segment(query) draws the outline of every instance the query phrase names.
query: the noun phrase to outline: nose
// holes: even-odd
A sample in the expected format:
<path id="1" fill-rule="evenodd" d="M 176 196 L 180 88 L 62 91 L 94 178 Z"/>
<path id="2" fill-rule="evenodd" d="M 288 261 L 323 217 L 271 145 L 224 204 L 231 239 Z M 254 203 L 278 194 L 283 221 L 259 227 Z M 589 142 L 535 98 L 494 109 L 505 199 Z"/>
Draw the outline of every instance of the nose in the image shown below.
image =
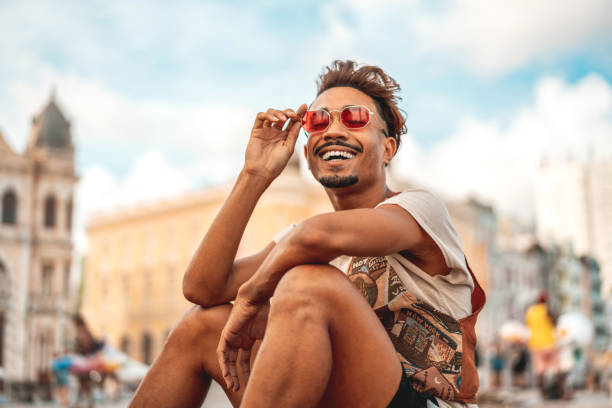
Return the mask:
<path id="1" fill-rule="evenodd" d="M 332 112 L 331 122 L 329 126 L 326 130 L 323 136 L 324 140 L 331 140 L 340 138 L 345 140 L 347 137 L 347 130 L 345 126 L 341 123 L 341 119 L 337 113 L 338 112 Z"/>

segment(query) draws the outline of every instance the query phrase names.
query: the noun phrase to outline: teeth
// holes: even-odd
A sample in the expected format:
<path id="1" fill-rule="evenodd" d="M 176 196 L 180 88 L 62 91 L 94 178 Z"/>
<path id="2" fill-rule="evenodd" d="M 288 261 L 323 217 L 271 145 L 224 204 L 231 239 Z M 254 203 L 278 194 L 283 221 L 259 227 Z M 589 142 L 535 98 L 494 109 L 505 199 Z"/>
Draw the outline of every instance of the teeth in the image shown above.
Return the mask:
<path id="1" fill-rule="evenodd" d="M 355 155 L 351 153 L 342 151 L 328 151 L 322 155 L 323 160 L 327 160 L 325 161 L 331 160 L 332 157 L 337 158 L 350 159 L 354 157 Z"/>

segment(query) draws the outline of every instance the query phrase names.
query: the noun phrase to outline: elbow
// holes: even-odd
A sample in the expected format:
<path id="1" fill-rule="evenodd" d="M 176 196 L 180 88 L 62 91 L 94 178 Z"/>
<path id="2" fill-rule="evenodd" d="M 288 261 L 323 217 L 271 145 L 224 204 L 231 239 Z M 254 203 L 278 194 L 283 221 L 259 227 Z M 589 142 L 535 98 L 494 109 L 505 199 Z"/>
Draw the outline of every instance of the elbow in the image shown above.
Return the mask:
<path id="1" fill-rule="evenodd" d="M 192 284 L 188 281 L 187 276 L 183 279 L 183 287 L 182 285 L 183 296 L 190 302 L 196 304 L 200 304 L 202 300 Z"/>
<path id="2" fill-rule="evenodd" d="M 203 307 L 209 307 L 213 305 L 209 296 L 207 296 L 206 289 L 202 285 L 198 285 L 189 278 L 189 274 L 187 272 L 184 278 L 182 287 L 183 295 L 185 299 L 194 304 L 199 305 Z"/>
<path id="3" fill-rule="evenodd" d="M 334 244 L 333 240 L 333 236 L 323 222 L 315 217 L 305 222 L 301 223 L 296 232 L 291 239 L 292 243 L 300 248 L 300 250 L 313 254 L 321 254 L 333 249 Z"/>

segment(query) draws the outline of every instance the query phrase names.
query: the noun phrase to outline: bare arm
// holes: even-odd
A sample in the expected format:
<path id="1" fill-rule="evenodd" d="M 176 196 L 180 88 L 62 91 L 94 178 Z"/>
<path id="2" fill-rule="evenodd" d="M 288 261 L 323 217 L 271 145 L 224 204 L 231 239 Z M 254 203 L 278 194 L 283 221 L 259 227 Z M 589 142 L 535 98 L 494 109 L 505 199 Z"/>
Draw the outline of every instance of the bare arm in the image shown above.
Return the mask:
<path id="1" fill-rule="evenodd" d="M 418 252 L 428 250 L 431 245 L 431 240 L 407 211 L 395 205 L 385 205 L 375 209 L 357 209 L 318 215 L 303 222 L 275 246 L 255 273 L 240 289 L 239 297 L 248 302 L 259 303 L 271 297 L 279 281 L 286 271 L 297 265 L 312 263 L 326 263 L 340 255 L 365 256 L 379 256 L 403 251 Z"/>
<path id="2" fill-rule="evenodd" d="M 246 226 L 259 199 L 270 184 L 283 170 L 292 154 L 301 124 L 301 116 L 306 109 L 304 104 L 296 113 L 289 109 L 282 111 L 270 109 L 257 115 L 245 155 L 245 164 L 229 196 L 198 247 L 185 273 L 183 281 L 183 294 L 191 302 L 205 306 L 211 306 L 224 303 L 235 298 L 239 287 L 254 273 L 274 246 L 273 242 L 255 255 L 235 261 L 237 250 Z"/>

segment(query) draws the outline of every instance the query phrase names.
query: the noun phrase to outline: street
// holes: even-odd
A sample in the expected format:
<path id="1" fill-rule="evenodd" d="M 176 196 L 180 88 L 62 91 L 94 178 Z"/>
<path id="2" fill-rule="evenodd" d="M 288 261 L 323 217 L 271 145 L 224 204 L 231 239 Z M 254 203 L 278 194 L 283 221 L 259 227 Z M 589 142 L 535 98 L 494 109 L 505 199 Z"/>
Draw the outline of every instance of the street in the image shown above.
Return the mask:
<path id="1" fill-rule="evenodd" d="M 611 400 L 606 393 L 578 392 L 573 400 L 567 401 L 543 401 L 536 390 L 532 389 L 521 391 L 507 389 L 495 393 L 495 394 L 488 393 L 481 396 L 479 406 L 481 408 L 502 408 L 506 407 L 541 408 L 571 408 L 575 407 L 588 408 L 608 408 L 612 406 Z M 231 408 L 231 404 L 229 403 L 220 387 L 215 383 L 211 387 L 210 392 L 203 406 L 206 408 Z M 9 403 L 5 404 L 0 403 L 0 407 L 13 408 L 19 408 L 44 407 L 53 408 L 60 406 L 54 403 L 22 404 Z M 96 407 L 103 408 L 122 408 L 127 406 L 129 402 L 129 397 L 125 397 L 119 402 L 105 402 L 96 404 Z"/>

